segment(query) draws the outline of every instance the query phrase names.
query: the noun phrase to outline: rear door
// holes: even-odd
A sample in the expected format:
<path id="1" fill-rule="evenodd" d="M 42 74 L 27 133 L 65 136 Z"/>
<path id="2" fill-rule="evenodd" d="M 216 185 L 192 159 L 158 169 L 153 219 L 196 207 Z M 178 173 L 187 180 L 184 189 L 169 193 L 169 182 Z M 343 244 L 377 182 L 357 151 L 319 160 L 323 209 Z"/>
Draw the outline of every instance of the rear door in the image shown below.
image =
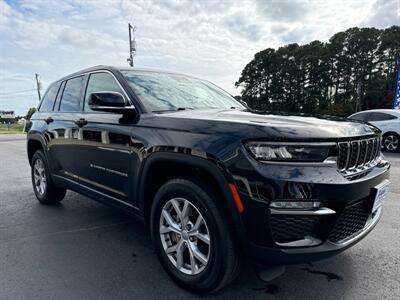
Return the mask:
<path id="1" fill-rule="evenodd" d="M 43 97 L 43 99 L 38 109 L 37 119 L 41 121 L 42 130 L 43 136 L 46 141 L 46 145 L 50 150 L 54 141 L 53 125 L 54 119 L 54 113 L 53 111 L 56 100 L 62 92 L 63 87 L 63 83 L 57 82 L 51 85 L 47 90 Z M 53 167 L 55 164 L 51 155 L 49 151 L 44 152 L 47 156 L 48 164 L 49 168 L 53 171 Z"/>
<path id="2" fill-rule="evenodd" d="M 79 127 L 76 122 L 81 118 L 84 93 L 84 86 L 86 77 L 84 75 L 71 78 L 62 83 L 62 91 L 57 98 L 52 115 L 52 119 L 48 126 L 48 136 L 50 141 L 49 146 L 49 153 L 51 157 L 53 174 L 65 177 L 73 180 L 77 182 L 78 180 L 75 159 L 76 144 L 80 137 Z"/>
<path id="3" fill-rule="evenodd" d="M 122 114 L 109 113 L 92 111 L 88 104 L 90 94 L 94 92 L 108 91 L 121 93 L 128 102 L 127 97 L 117 80 L 109 71 L 100 71 L 89 74 L 87 83 L 83 117 L 87 123 L 81 129 L 81 139 L 78 141 L 79 147 L 75 153 L 74 158 L 81 184 L 102 193 L 122 201 L 128 201 L 132 185 L 130 179 L 131 167 L 131 155 L 130 140 L 132 128 L 131 124 L 122 124 L 120 121 Z"/>
<path id="4" fill-rule="evenodd" d="M 383 133 L 390 131 L 393 131 L 394 123 L 397 118 L 393 115 L 381 112 L 372 112 L 369 117 L 369 122 L 380 129 Z"/>

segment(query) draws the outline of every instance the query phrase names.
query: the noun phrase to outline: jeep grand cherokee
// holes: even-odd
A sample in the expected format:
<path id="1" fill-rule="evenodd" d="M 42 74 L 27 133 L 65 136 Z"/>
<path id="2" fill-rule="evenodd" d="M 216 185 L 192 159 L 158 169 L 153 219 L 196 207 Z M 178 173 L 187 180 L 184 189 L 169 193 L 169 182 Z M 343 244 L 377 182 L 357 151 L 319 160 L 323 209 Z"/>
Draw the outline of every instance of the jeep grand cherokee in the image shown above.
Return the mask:
<path id="1" fill-rule="evenodd" d="M 381 154 L 381 135 L 378 129 L 365 123 L 342 119 L 264 113 L 253 111 L 210 82 L 179 74 L 138 69 L 98 66 L 78 72 L 58 80 L 49 87 L 37 111 L 32 118 L 32 126 L 27 137 L 28 156 L 32 171 L 32 181 L 36 197 L 42 204 L 55 204 L 64 199 L 67 188 L 140 217 L 149 226 L 157 254 L 166 272 L 180 285 L 194 292 L 203 293 L 215 291 L 227 285 L 239 273 L 240 258 L 244 255 L 261 264 L 283 264 L 304 262 L 330 257 L 357 243 L 370 232 L 382 215 L 382 203 L 387 193 L 389 164 Z"/>

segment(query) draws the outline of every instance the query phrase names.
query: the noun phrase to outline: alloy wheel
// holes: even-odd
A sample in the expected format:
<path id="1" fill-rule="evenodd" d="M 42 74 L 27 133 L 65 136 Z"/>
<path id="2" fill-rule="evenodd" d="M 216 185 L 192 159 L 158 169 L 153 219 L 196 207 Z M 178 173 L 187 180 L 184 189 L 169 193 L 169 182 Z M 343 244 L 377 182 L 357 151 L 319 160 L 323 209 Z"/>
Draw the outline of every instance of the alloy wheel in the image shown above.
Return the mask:
<path id="1" fill-rule="evenodd" d="M 173 198 L 164 205 L 160 218 L 160 226 L 159 231 L 163 248 L 167 256 L 173 265 L 180 271 L 188 275 L 197 275 L 203 271 L 207 265 L 210 257 L 211 247 L 211 241 L 209 231 L 205 220 L 199 211 L 189 200 L 182 198 Z"/>
<path id="2" fill-rule="evenodd" d="M 46 180 L 45 168 L 42 159 L 39 158 L 35 160 L 33 172 L 34 178 L 34 182 L 35 188 L 39 195 L 43 196 L 46 190 L 47 181 Z"/>
<path id="3" fill-rule="evenodd" d="M 393 135 L 389 135 L 385 137 L 384 144 L 385 148 L 391 151 L 396 151 L 399 145 L 399 140 L 397 136 Z"/>

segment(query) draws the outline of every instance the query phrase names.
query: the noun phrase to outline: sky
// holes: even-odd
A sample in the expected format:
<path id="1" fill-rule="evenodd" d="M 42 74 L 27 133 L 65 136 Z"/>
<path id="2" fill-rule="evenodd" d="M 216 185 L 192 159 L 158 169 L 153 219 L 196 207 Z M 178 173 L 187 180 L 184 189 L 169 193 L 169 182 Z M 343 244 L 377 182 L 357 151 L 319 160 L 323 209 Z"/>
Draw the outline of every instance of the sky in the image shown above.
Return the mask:
<path id="1" fill-rule="evenodd" d="M 0 110 L 14 110 L 19 115 L 25 115 L 29 107 L 35 107 L 38 103 L 35 79 L 35 72 L 41 75 L 42 95 L 50 83 L 70 73 L 95 65 L 109 65 L 126 66 L 129 53 L 128 21 L 136 26 L 137 53 L 135 59 L 135 66 L 174 71 L 192 75 L 212 81 L 234 95 L 238 95 L 241 91 L 234 86 L 246 64 L 252 60 L 255 53 L 269 47 L 276 48 L 289 43 L 303 44 L 315 40 L 326 42 L 335 33 L 355 26 L 383 28 L 400 24 L 400 0 L 251 0 L 101 0 L 68 0 L 62 1 L 30 0 L 10 1 L 0 0 Z"/>

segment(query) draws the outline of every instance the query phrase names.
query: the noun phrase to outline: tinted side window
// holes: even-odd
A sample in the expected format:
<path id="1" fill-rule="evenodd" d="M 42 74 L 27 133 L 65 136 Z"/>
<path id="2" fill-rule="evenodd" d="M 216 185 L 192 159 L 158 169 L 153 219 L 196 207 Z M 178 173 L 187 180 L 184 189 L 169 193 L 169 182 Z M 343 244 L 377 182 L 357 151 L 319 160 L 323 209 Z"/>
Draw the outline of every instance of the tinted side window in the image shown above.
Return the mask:
<path id="1" fill-rule="evenodd" d="M 392 115 L 384 113 L 378 112 L 374 112 L 370 114 L 369 121 L 383 121 L 396 119 L 396 117 Z"/>
<path id="2" fill-rule="evenodd" d="M 108 73 L 102 72 L 104 73 L 94 73 L 90 75 L 86 91 L 84 110 L 87 111 L 91 111 L 89 104 L 90 94 L 94 92 L 107 91 L 118 92 L 122 94 L 124 93 L 112 75 Z"/>
<path id="3" fill-rule="evenodd" d="M 81 76 L 70 79 L 66 82 L 61 101 L 60 110 L 62 112 L 77 112 L 81 111 L 82 103 L 82 91 L 84 80 L 84 76 Z"/>
<path id="4" fill-rule="evenodd" d="M 354 116 L 353 116 L 350 118 L 356 120 L 361 121 L 366 121 L 368 118 L 369 113 L 362 113 L 358 114 Z"/>
<path id="5" fill-rule="evenodd" d="M 65 83 L 67 82 L 63 81 L 60 87 L 53 110 L 56 111 L 58 111 L 59 110 L 61 98 L 65 85 Z"/>
<path id="6" fill-rule="evenodd" d="M 54 84 L 50 86 L 45 94 L 39 110 L 41 112 L 51 112 L 53 109 L 54 103 L 56 99 L 57 95 L 60 85 L 60 83 L 54 83 Z"/>

